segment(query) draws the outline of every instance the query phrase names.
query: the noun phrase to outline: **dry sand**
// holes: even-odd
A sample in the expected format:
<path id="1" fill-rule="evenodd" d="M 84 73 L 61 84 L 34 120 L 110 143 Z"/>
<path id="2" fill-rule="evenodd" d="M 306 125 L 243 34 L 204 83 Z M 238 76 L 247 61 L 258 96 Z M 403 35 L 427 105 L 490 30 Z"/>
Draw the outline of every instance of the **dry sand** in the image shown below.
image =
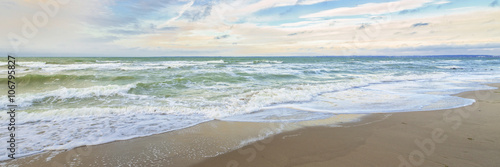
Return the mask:
<path id="1" fill-rule="evenodd" d="M 452 167 L 459 166 L 473 166 L 496 167 L 500 162 L 500 89 L 460 93 L 456 96 L 477 99 L 473 105 L 460 108 L 434 111 L 413 112 L 386 114 L 372 114 L 365 117 L 362 121 L 342 124 L 342 127 L 329 127 L 323 126 L 309 127 L 278 134 L 253 143 L 236 150 L 228 152 L 231 147 L 238 145 L 238 141 L 258 132 L 263 129 L 273 130 L 280 127 L 280 124 L 266 123 L 255 123 L 212 121 L 182 130 L 144 137 L 98 145 L 79 148 L 57 152 L 49 152 L 8 161 L 1 165 L 12 166 L 136 166 L 252 166 L 258 167 L 275 166 L 426 166 Z M 199 157 L 203 154 L 215 157 Z M 500 88 L 500 83 L 491 85 Z M 227 139 L 230 135 L 234 139 Z M 217 155 L 222 152 L 228 153 Z"/>

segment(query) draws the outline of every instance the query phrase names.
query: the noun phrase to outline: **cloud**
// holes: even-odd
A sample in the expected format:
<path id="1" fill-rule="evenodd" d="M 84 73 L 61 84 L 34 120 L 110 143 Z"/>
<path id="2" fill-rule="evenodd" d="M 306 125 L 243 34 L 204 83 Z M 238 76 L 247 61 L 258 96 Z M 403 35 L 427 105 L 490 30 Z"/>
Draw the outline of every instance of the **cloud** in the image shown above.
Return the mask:
<path id="1" fill-rule="evenodd" d="M 281 23 L 280 27 L 294 27 L 303 26 L 307 25 L 320 23 L 322 21 L 301 21 L 299 22 L 288 23 L 282 24 Z"/>
<path id="2" fill-rule="evenodd" d="M 224 39 L 229 37 L 231 36 L 226 34 L 224 35 L 214 37 L 214 39 Z"/>
<path id="3" fill-rule="evenodd" d="M 179 28 L 177 27 L 164 27 L 160 28 L 157 28 L 157 30 L 161 30 L 164 31 L 162 30 L 168 31 L 175 30 Z"/>
<path id="4" fill-rule="evenodd" d="M 412 13 L 415 13 L 419 11 L 418 9 L 414 9 L 412 10 L 403 10 L 398 13 L 401 15 Z"/>
<path id="5" fill-rule="evenodd" d="M 360 27 L 357 29 L 364 29 L 370 26 L 370 23 L 362 23 Z"/>
<path id="6" fill-rule="evenodd" d="M 238 15 L 244 15 L 253 13 L 261 10 L 270 8 L 275 7 L 293 6 L 298 5 L 310 5 L 319 3 L 323 2 L 332 1 L 334 0 L 261 0 L 259 1 L 251 4 L 245 5 L 246 7 L 238 9 L 239 10 L 235 11 Z"/>
<path id="7" fill-rule="evenodd" d="M 99 53 L 120 55 L 125 54 L 129 55 L 141 53 L 149 55 L 187 55 L 214 54 L 211 56 L 238 55 L 353 55 L 366 55 L 386 49 L 388 54 L 402 53 L 415 54 L 432 54 L 432 50 L 400 50 L 396 48 L 420 48 L 436 46 L 470 46 L 474 53 L 500 51 L 493 46 L 483 48 L 471 47 L 491 43 L 500 43 L 499 39 L 490 37 L 500 35 L 498 28 L 500 10 L 486 10 L 489 0 L 480 7 L 460 8 L 461 2 L 453 1 L 456 12 L 435 12 L 438 5 L 452 3 L 446 0 L 402 0 L 383 3 L 379 2 L 362 4 L 355 6 L 338 8 L 322 11 L 316 6 L 304 6 L 325 2 L 329 0 L 254 0 L 250 1 L 240 0 L 205 1 L 195 0 L 176 0 L 161 2 L 124 0 L 119 2 L 114 0 L 89 0 L 87 1 L 72 1 L 71 4 L 60 8 L 60 14 L 50 20 L 50 24 L 41 31 L 37 37 L 30 40 L 27 51 L 41 53 L 45 51 L 49 53 L 95 54 Z M 12 32 L 20 34 L 22 25 L 21 18 L 27 14 L 32 14 L 40 10 L 37 1 L 0 0 L 0 5 L 5 5 L 4 15 L 0 15 L 0 19 L 5 25 L 0 31 L 5 34 Z M 288 16 L 280 17 L 274 14 L 270 20 L 259 13 L 251 14 L 263 9 L 296 5 Z M 413 12 L 412 11 L 426 12 L 410 16 L 393 15 L 389 16 L 376 14 Z M 363 15 L 363 17 L 327 18 L 322 17 L 348 16 Z M 9 40 L 0 41 L 0 46 L 9 47 Z M 307 19 L 297 18 L 307 12 L 312 13 Z M 278 13 L 289 8 L 269 11 Z M 452 5 L 448 5 L 445 10 L 451 10 Z M 34 3 L 30 7 L 26 3 Z M 365 16 L 374 14 L 370 17 Z"/>
<path id="8" fill-rule="evenodd" d="M 287 36 L 292 36 L 308 33 L 306 31 L 302 31 L 300 32 L 299 32 L 287 34 Z"/>
<path id="9" fill-rule="evenodd" d="M 134 36 L 113 43 L 128 47 L 138 47 L 146 49 L 162 48 L 166 50 L 171 49 L 196 50 L 219 50 L 218 55 L 293 55 L 306 52 L 313 55 L 365 55 L 374 53 L 380 49 L 392 49 L 410 47 L 417 47 L 443 45 L 461 46 L 470 45 L 478 45 L 488 43 L 500 43 L 498 39 L 490 37 L 500 33 L 495 27 L 498 22 L 494 21 L 500 11 L 491 11 L 487 10 L 440 16 L 417 17 L 402 19 L 394 18 L 388 21 L 376 22 L 370 22 L 369 19 L 337 20 L 341 22 L 353 22 L 339 26 L 331 26 L 327 25 L 333 20 L 317 20 L 283 24 L 279 26 L 266 26 L 249 23 L 242 23 L 225 26 L 215 25 L 206 19 L 195 22 L 191 22 L 187 20 L 178 20 L 172 25 L 180 28 L 165 33 Z M 367 23 L 372 25 L 359 30 L 360 23 Z M 481 14 L 481 18 L 473 17 Z M 399 50 L 393 50 L 392 55 Z"/>
<path id="10" fill-rule="evenodd" d="M 332 0 L 297 0 L 296 6 L 297 5 L 310 5 L 314 4 L 319 3 L 330 1 L 334 1 Z"/>
<path id="11" fill-rule="evenodd" d="M 177 16 L 174 17 L 170 19 L 163 23 L 164 24 L 159 25 L 160 28 L 164 27 L 169 26 L 170 23 L 178 19 L 182 16 L 183 16 L 184 12 L 188 10 L 194 3 L 195 1 L 193 0 L 188 3 L 182 6 L 180 11 L 178 12 Z"/>
<path id="12" fill-rule="evenodd" d="M 0 1 L 1 6 L 5 9 L 10 9 L 15 7 L 16 5 L 16 3 L 15 2 L 5 1 Z"/>
<path id="13" fill-rule="evenodd" d="M 451 1 L 446 0 L 442 0 L 440 1 L 435 2 L 432 4 L 441 5 L 451 3 Z"/>
<path id="14" fill-rule="evenodd" d="M 345 7 L 337 8 L 319 12 L 301 16 L 301 18 L 312 18 L 329 17 L 344 16 L 363 15 L 368 14 L 372 15 L 390 13 L 419 8 L 423 6 L 428 3 L 432 2 L 434 0 L 400 0 L 400 1 L 381 3 L 368 3 L 356 6 L 357 7 Z"/>
<path id="15" fill-rule="evenodd" d="M 490 7 L 494 7 L 498 6 L 498 0 L 495 0 L 489 4 Z"/>
<path id="16" fill-rule="evenodd" d="M 203 19 L 211 14 L 212 8 L 213 6 L 210 4 L 206 4 L 208 5 L 201 6 L 194 8 L 192 7 L 190 7 L 194 9 L 185 10 L 182 15 L 183 18 L 186 18 L 191 21 L 197 21 Z"/>
<path id="17" fill-rule="evenodd" d="M 416 27 L 425 26 L 429 25 L 429 23 L 416 23 L 412 25 L 412 27 Z"/>
<path id="18" fill-rule="evenodd" d="M 77 2 L 83 4 L 81 8 L 87 11 L 81 16 L 86 23 L 91 24 L 96 26 L 107 27 L 121 27 L 126 26 L 132 24 L 137 24 L 141 22 L 149 16 L 154 15 L 161 16 L 172 13 L 170 8 L 177 6 L 175 1 L 146 1 L 124 0 L 117 2 L 113 0 L 105 0 L 101 1 L 97 0 L 88 0 L 87 4 L 84 4 L 81 2 Z M 77 3 L 72 1 L 71 3 Z"/>
<path id="19" fill-rule="evenodd" d="M 391 48 L 377 49 L 377 52 L 381 55 L 387 55 L 387 53 L 391 53 L 391 55 L 398 55 L 402 56 L 407 55 L 496 55 L 494 53 L 500 51 L 500 43 L 491 43 L 487 44 L 472 44 L 452 45 L 442 44 L 426 46 L 416 46 L 396 48 Z"/>
<path id="20" fill-rule="evenodd" d="M 119 38 L 115 36 L 106 36 L 105 37 L 89 38 L 91 37 L 87 38 L 84 38 L 80 40 L 83 42 L 99 42 L 99 43 L 103 42 L 107 43 L 105 42 L 111 42 L 115 40 L 118 40 Z"/>
<path id="21" fill-rule="evenodd" d="M 130 35 L 135 35 L 147 33 L 143 31 L 133 30 L 125 30 L 119 29 L 117 30 L 109 30 L 108 32 L 112 34 Z"/>
<path id="22" fill-rule="evenodd" d="M 362 22 L 370 21 L 370 19 L 377 19 L 381 19 L 379 18 L 371 18 L 369 19 L 365 18 L 354 18 L 352 19 L 334 19 L 322 20 L 302 21 L 281 24 L 279 27 L 286 28 L 298 28 L 302 27 L 303 28 L 307 27 L 311 28 L 318 27 L 326 27 L 341 26 L 356 25 Z"/>

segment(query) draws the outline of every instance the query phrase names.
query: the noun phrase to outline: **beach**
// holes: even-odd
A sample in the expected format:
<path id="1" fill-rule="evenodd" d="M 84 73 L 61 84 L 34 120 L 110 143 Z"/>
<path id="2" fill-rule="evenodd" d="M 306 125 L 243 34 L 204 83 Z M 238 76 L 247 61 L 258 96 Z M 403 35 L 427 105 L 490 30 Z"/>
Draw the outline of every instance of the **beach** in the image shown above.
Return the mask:
<path id="1" fill-rule="evenodd" d="M 500 89 L 459 93 L 458 96 L 477 100 L 473 105 L 459 108 L 433 111 L 411 112 L 390 114 L 386 119 L 370 122 L 371 118 L 355 123 L 347 124 L 342 127 L 333 128 L 323 127 L 314 127 L 302 129 L 277 135 L 269 143 L 255 142 L 263 148 L 259 150 L 253 145 L 249 145 L 237 150 L 216 157 L 210 158 L 193 166 L 342 166 L 434 166 L 438 167 L 449 166 L 495 166 L 500 164 L 500 144 L 499 146 L 500 136 L 499 130 L 500 124 L 497 120 L 500 116 Z M 240 150 L 251 150 L 255 150 L 254 156 L 248 152 Z M 499 87 L 500 83 L 491 86 Z M 377 116 L 386 114 L 373 114 Z"/>
<path id="2" fill-rule="evenodd" d="M 182 130 L 128 140 L 119 141 L 93 146 L 81 147 L 64 151 L 40 154 L 9 161 L 3 165 L 34 166 L 60 166 L 64 165 L 85 166 L 116 166 L 121 165 L 144 166 L 437 166 L 494 166 L 500 162 L 497 158 L 500 154 L 500 135 L 498 128 L 500 124 L 497 120 L 500 115 L 500 89 L 463 92 L 456 96 L 477 100 L 474 104 L 459 108 L 431 111 L 371 114 L 363 117 L 360 121 L 337 123 L 342 126 L 318 126 L 306 127 L 274 135 L 248 144 L 238 149 L 210 157 L 192 157 L 188 154 L 173 156 L 166 156 L 166 152 L 173 151 L 167 148 L 165 142 L 176 136 L 186 144 L 199 143 L 193 147 L 200 150 L 207 149 L 216 149 L 232 139 L 227 139 L 222 135 L 235 134 L 248 134 L 247 130 L 267 129 L 276 125 L 261 123 L 229 122 L 225 121 L 213 121 Z M 490 86 L 500 87 L 499 83 Z M 196 140 L 206 139 L 205 143 Z"/>
<path id="3" fill-rule="evenodd" d="M 212 57 L 109 58 L 24 58 L 16 64 L 16 136 L 10 138 L 8 128 L 0 129 L 0 140 L 15 141 L 15 156 L 6 156 L 13 151 L 5 149 L 1 152 L 0 164 L 27 166 L 57 166 L 68 164 L 75 166 L 147 166 L 159 164 L 163 166 L 189 166 L 212 161 L 213 156 L 226 161 L 228 155 L 241 154 L 247 159 L 230 160 L 229 167 L 239 163 L 243 166 L 249 161 L 257 163 L 257 156 L 270 151 L 269 147 L 274 146 L 278 166 L 287 164 L 287 154 L 294 157 L 306 153 L 329 152 L 321 149 L 348 150 L 370 140 L 371 135 L 400 136 L 415 140 L 433 132 L 430 126 L 413 126 L 413 121 L 432 121 L 428 118 L 438 118 L 444 110 L 469 106 L 476 103 L 475 97 L 461 97 L 453 95 L 464 92 L 497 89 L 486 84 L 499 82 L 500 60 L 493 56 L 444 56 L 422 57 L 409 57 L 230 57 L 226 58 Z M 411 134 L 384 134 L 387 127 L 387 133 L 398 128 L 415 129 Z M 420 162 L 408 157 L 413 151 L 397 150 L 411 164 Z M 253 149 L 237 150 L 255 142 L 260 143 Z M 454 115 L 443 122 L 451 125 L 457 121 Z M 344 149 L 336 149 L 334 145 L 327 147 L 322 143 L 343 145 Z M 8 122 L 10 117 L 0 115 L 0 120 Z M 433 141 L 437 147 L 441 139 L 438 135 Z M 11 102 L 2 100 L 4 110 Z M 439 113 L 433 116 L 419 116 L 431 113 Z M 293 151 L 291 146 L 304 146 Z M 341 143 L 344 141 L 356 141 L 360 143 Z M 298 163 L 302 163 L 301 159 L 291 158 Z M 316 145 L 307 145 L 312 139 Z M 418 147 L 410 143 L 407 148 Z M 297 139 L 302 142 L 289 143 Z M 8 92 L 3 86 L 0 91 Z M 469 142 L 477 140 L 473 136 Z M 281 156 L 280 151 L 287 152 Z M 323 132 L 331 130 L 335 133 Z M 427 156 L 428 152 L 421 152 Z"/>

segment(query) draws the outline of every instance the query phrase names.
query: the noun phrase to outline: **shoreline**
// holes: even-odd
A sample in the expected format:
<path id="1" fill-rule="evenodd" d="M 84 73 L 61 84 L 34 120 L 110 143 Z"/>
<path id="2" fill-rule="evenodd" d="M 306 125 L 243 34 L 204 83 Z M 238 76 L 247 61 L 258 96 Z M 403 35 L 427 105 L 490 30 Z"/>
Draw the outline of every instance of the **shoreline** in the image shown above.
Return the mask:
<path id="1" fill-rule="evenodd" d="M 457 108 L 440 110 L 393 113 L 385 119 L 366 124 L 334 128 L 328 127 L 309 127 L 289 132 L 278 134 L 266 140 L 255 142 L 244 147 L 203 161 L 191 166 L 442 166 L 494 166 L 500 163 L 500 147 L 498 143 L 500 139 L 500 122 L 496 119 L 500 118 L 500 112 L 495 111 L 500 107 L 500 84 L 486 84 L 498 88 L 496 89 L 463 92 L 453 96 L 476 99 L 475 103 L 471 105 Z M 371 116 L 384 115 L 380 113 Z"/>
<path id="2" fill-rule="evenodd" d="M 90 165 L 99 166 L 96 161 L 107 159 L 107 157 L 115 157 L 113 161 L 105 160 L 107 164 L 114 166 L 128 164 L 123 162 L 131 162 L 130 159 L 139 159 L 138 161 L 148 160 L 149 157 L 156 156 L 154 161 L 158 161 L 169 166 L 187 166 L 179 164 L 187 164 L 191 165 L 201 161 L 209 157 L 215 157 L 224 153 L 244 146 L 249 143 L 261 140 L 266 137 L 301 128 L 305 126 L 316 126 L 313 124 L 331 124 L 336 125 L 345 122 L 359 122 L 368 115 L 356 114 L 342 114 L 329 118 L 309 121 L 305 121 L 295 124 L 279 122 L 246 122 L 215 120 L 205 122 L 189 127 L 183 129 L 145 136 L 124 140 L 119 140 L 96 145 L 80 146 L 75 148 L 69 149 L 42 152 L 17 158 L 13 160 L 5 160 L 0 162 L 0 165 L 40 166 L 58 166 L 66 164 Z M 134 165 L 153 165 L 142 162 Z M 210 155 L 203 155 L 198 153 L 207 153 L 208 151 Z M 161 155 L 165 156 L 160 158 Z"/>
<path id="3" fill-rule="evenodd" d="M 376 165 L 399 165 L 389 161 L 394 159 L 398 160 L 399 156 L 390 156 L 397 152 L 408 159 L 408 155 L 414 151 L 415 145 L 412 140 L 430 136 L 432 126 L 421 126 L 408 128 L 409 125 L 427 123 L 443 126 L 436 122 L 442 113 L 470 107 L 470 105 L 458 108 L 441 110 L 392 113 L 380 113 L 363 115 L 359 121 L 339 123 L 341 127 L 332 127 L 320 126 L 304 127 L 263 137 L 259 140 L 248 142 L 238 149 L 219 148 L 230 143 L 234 145 L 238 139 L 226 140 L 223 135 L 231 134 L 235 136 L 248 134 L 247 130 L 259 134 L 262 129 L 273 130 L 279 129 L 279 123 L 236 122 L 213 120 L 177 131 L 168 132 L 142 137 L 90 146 L 84 146 L 62 151 L 51 151 L 19 158 L 15 160 L 2 161 L 1 164 L 28 166 L 58 166 L 66 164 L 89 166 L 98 166 L 104 164 L 113 166 L 130 164 L 145 166 L 159 163 L 166 166 L 228 166 L 292 166 L 310 165 L 315 166 L 330 166 L 334 164 L 341 166 L 349 165 L 354 166 L 362 164 L 361 158 L 376 162 L 381 159 L 384 163 Z M 178 154 L 165 154 L 183 148 L 169 145 L 167 141 L 175 141 L 186 144 L 195 144 L 209 152 L 216 153 L 209 157 L 192 157 L 201 150 L 194 150 L 190 153 Z M 455 96 L 470 98 L 477 92 L 492 92 L 497 91 L 498 96 L 498 89 L 463 92 Z M 372 144 L 377 144 L 384 148 L 405 145 L 405 148 L 399 149 L 393 148 L 384 152 L 383 156 L 377 154 L 379 149 Z M 405 128 L 417 134 L 400 134 L 393 132 Z M 396 139 L 386 139 L 378 133 L 393 135 Z M 338 161 L 324 161 L 333 157 L 344 157 Z M 496 146 L 497 150 L 491 157 L 500 156 L 500 147 Z M 418 117 L 423 118 L 432 118 L 432 120 L 411 120 Z M 487 84 L 498 88 L 500 84 Z M 457 141 L 449 139 L 443 143 Z M 397 139 L 402 139 L 405 141 L 393 141 Z M 341 145 L 340 150 L 334 149 Z M 467 138 L 469 142 L 474 140 L 473 136 L 471 140 Z M 429 163 L 435 159 L 423 162 Z M 481 101 L 477 100 L 472 106 Z M 497 98 L 496 105 L 500 104 Z M 500 140 L 492 140 L 496 143 Z M 390 141 L 390 144 L 382 141 Z M 358 158 L 354 158 L 357 154 Z M 194 158 L 199 160 L 189 159 Z"/>

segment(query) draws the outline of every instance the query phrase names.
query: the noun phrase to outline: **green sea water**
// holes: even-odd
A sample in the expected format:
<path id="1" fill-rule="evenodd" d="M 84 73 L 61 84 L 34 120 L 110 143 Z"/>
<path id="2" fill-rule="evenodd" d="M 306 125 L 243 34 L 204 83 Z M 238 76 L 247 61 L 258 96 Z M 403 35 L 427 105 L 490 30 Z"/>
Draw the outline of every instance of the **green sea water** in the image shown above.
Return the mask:
<path id="1" fill-rule="evenodd" d="M 53 57 L 49 58 L 27 57 L 16 57 L 16 103 L 19 107 L 18 120 L 20 131 L 19 143 L 23 145 L 18 154 L 30 154 L 46 150 L 76 147 L 155 134 L 180 129 L 215 119 L 235 121 L 270 122 L 304 121 L 324 118 L 337 114 L 420 111 L 456 107 L 471 104 L 472 100 L 451 96 L 452 94 L 470 90 L 487 89 L 491 88 L 480 84 L 500 81 L 500 58 L 491 56 L 433 56 L 431 57 L 170 57 L 148 58 L 85 58 Z M 1 82 L 7 83 L 7 65 L 3 63 L 0 78 Z M 2 129 L 2 140 L 6 140 L 7 129 Z M 4 110 L 9 101 L 5 100 L 0 102 Z M 7 87 L 0 87 L 0 92 L 8 92 Z M 3 114 L 0 119 L 5 122 L 9 119 Z M 95 125 L 97 119 L 100 123 Z"/>

